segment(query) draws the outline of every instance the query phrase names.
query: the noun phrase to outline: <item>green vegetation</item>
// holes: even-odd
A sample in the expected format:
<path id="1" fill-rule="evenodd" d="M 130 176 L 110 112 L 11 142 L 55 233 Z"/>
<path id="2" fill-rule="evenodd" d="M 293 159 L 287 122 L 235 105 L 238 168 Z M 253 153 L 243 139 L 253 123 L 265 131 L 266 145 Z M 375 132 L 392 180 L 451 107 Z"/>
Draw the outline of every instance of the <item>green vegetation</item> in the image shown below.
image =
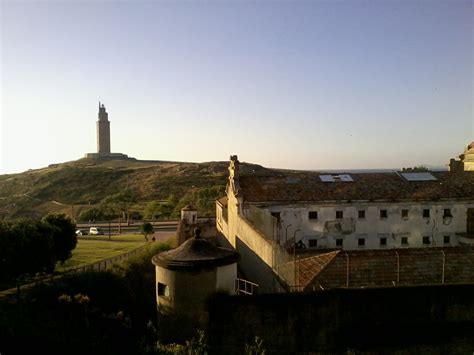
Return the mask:
<path id="1" fill-rule="evenodd" d="M 147 223 L 143 223 L 140 227 L 140 231 L 144 236 L 146 241 L 148 241 L 147 235 L 153 234 L 154 230 L 153 226 L 151 223 L 145 222 Z"/>
<path id="2" fill-rule="evenodd" d="M 35 343 L 35 351 L 50 354 L 126 354 L 161 353 L 155 349 L 156 339 L 156 310 L 154 280 L 154 267 L 149 260 L 157 253 L 171 248 L 169 243 L 152 243 L 142 254 L 128 260 L 121 265 L 116 267 L 114 272 L 92 272 L 65 276 L 51 284 L 44 284 L 24 292 L 23 297 L 14 305 L 7 300 L 0 300 L 0 343 L 4 353 L 24 353 Z"/>
<path id="3" fill-rule="evenodd" d="M 49 215 L 41 220 L 27 219 L 21 219 L 13 221 L 0 221 L 0 286 L 2 289 L 12 285 L 38 273 L 51 273 L 54 269 L 57 262 L 62 264 L 71 257 L 71 252 L 75 248 L 77 241 L 75 230 L 75 226 L 69 218 L 61 214 L 56 215 Z"/>
<path id="4" fill-rule="evenodd" d="M 421 165 L 420 166 L 408 167 L 404 167 L 400 170 L 403 172 L 425 172 L 429 171 L 429 168 L 425 166 Z"/>
<path id="5" fill-rule="evenodd" d="M 121 254 L 125 253 L 133 249 L 140 247 L 146 243 L 140 235 L 134 234 L 128 234 L 126 235 L 114 236 L 109 241 L 107 236 L 87 236 L 78 238 L 78 242 L 76 248 L 72 253 L 72 257 L 62 265 L 57 265 L 56 270 L 59 271 L 63 271 L 71 268 L 89 264 Z"/>
<path id="6" fill-rule="evenodd" d="M 54 165 L 41 169 L 28 171 L 18 174 L 0 175 L 0 218 L 27 217 L 25 216 L 40 218 L 50 212 L 61 212 L 81 221 L 98 220 L 112 220 L 124 213 L 130 217 L 143 215 L 145 219 L 165 218 L 175 218 L 179 216 L 180 208 L 194 200 L 197 206 L 199 215 L 214 215 L 215 209 L 214 200 L 223 196 L 228 175 L 228 162 L 188 163 L 162 162 L 151 162 L 131 160 L 114 160 L 96 161 L 89 159 L 81 159 L 77 161 Z M 257 165 L 241 164 L 242 171 L 250 170 L 254 173 L 266 170 Z"/>

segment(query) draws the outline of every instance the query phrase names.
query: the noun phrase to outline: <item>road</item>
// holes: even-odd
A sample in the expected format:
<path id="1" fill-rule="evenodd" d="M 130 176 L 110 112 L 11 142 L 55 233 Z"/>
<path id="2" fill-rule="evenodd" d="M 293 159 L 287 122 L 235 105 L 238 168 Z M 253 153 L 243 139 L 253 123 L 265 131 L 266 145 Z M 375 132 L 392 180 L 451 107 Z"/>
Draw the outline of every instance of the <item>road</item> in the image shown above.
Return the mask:
<path id="1" fill-rule="evenodd" d="M 112 234 L 117 234 L 119 229 L 119 223 L 115 222 L 107 223 L 109 222 L 98 222 L 94 223 L 76 223 L 77 228 L 83 230 L 88 231 L 90 227 L 96 227 L 101 228 L 104 233 L 108 234 L 109 227 Z M 155 232 L 176 232 L 178 224 L 178 220 L 172 220 L 168 221 L 161 221 L 149 222 L 153 225 Z M 129 226 L 125 223 L 121 223 L 120 226 L 121 233 L 127 233 L 125 232 L 133 233 L 138 232 L 140 227 L 144 222 L 142 221 L 130 221 Z"/>

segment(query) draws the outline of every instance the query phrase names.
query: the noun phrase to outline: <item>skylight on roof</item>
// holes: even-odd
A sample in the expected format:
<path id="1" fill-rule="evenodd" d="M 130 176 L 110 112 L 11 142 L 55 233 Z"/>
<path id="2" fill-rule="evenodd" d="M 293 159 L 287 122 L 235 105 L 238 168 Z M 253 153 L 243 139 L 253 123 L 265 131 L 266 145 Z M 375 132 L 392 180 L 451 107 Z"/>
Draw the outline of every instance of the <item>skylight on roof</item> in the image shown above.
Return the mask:
<path id="1" fill-rule="evenodd" d="M 429 172 L 418 172 L 416 173 L 400 173 L 400 175 L 408 181 L 436 181 L 437 179 Z"/>
<path id="2" fill-rule="evenodd" d="M 351 182 L 353 181 L 352 177 L 348 174 L 334 174 L 330 175 L 319 175 L 321 181 L 324 182 Z"/>

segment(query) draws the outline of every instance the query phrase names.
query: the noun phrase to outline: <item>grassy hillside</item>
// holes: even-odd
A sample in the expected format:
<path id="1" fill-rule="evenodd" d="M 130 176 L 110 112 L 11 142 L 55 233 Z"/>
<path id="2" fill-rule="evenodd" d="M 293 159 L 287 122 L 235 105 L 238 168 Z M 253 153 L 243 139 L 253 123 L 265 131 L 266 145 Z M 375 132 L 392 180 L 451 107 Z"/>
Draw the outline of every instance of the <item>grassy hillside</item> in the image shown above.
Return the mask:
<path id="1" fill-rule="evenodd" d="M 132 190 L 137 199 L 130 211 L 137 211 L 143 214 L 148 203 L 152 201 L 168 201 L 175 217 L 180 206 L 199 196 L 211 200 L 224 193 L 228 172 L 228 162 L 189 163 L 128 160 L 115 160 L 95 161 L 91 159 L 81 159 L 76 161 L 52 165 L 43 169 L 31 170 L 18 174 L 0 175 L 0 217 L 18 217 L 23 216 L 40 217 L 52 211 L 66 213 L 76 217 L 86 210 L 100 205 L 106 197 L 116 194 L 126 189 Z M 213 213 L 213 202 L 198 205 L 201 214 Z M 242 169 L 264 169 L 258 166 L 243 164 Z"/>

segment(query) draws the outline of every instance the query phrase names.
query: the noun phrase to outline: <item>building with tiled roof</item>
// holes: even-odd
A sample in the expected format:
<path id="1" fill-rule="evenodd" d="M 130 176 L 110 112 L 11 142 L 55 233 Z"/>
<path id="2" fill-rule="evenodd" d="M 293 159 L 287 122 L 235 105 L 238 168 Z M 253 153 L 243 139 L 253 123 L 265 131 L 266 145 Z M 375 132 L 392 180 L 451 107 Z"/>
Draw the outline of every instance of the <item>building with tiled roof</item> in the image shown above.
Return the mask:
<path id="1" fill-rule="evenodd" d="M 474 283 L 474 247 L 441 247 L 439 248 L 415 248 L 380 250 L 348 251 L 340 250 L 302 258 L 296 260 L 297 280 L 296 285 L 300 291 L 309 292 L 333 288 L 353 288 L 403 286 Z"/>
<path id="2" fill-rule="evenodd" d="M 357 173 L 329 173 L 264 169 L 256 169 L 243 173 L 239 172 L 239 162 L 236 156 L 231 156 L 226 197 L 216 202 L 216 224 L 219 231 L 233 247 L 244 249 L 242 260 L 248 255 L 252 260 L 248 265 L 265 264 L 255 274 L 266 284 L 272 279 L 271 274 L 275 274 L 288 285 L 295 286 L 299 276 L 294 255 L 304 251 L 318 254 L 336 251 L 390 251 L 394 249 L 448 247 L 474 245 L 474 171 Z M 293 271 L 289 271 L 287 266 L 293 262 Z M 313 266 L 314 273 L 318 266 Z"/>

